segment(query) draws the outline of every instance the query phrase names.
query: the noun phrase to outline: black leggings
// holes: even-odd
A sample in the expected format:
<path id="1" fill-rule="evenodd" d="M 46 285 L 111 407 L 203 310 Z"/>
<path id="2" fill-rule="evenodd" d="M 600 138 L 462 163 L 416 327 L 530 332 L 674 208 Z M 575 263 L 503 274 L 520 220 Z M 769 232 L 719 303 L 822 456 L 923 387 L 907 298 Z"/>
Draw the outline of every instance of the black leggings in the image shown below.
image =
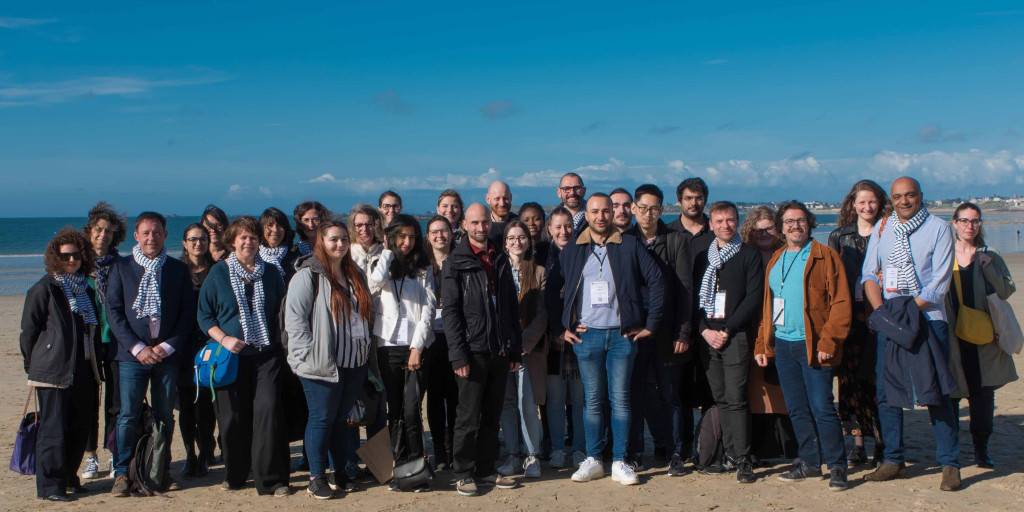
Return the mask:
<path id="1" fill-rule="evenodd" d="M 187 457 L 196 457 L 196 447 L 200 459 L 207 459 L 213 456 L 216 445 L 214 434 L 216 423 L 216 414 L 212 398 L 213 396 L 209 388 L 201 388 L 196 402 L 196 388 L 191 380 L 187 385 L 178 385 L 179 411 L 178 426 Z M 178 378 L 181 384 L 182 379 Z"/>
<path id="2" fill-rule="evenodd" d="M 425 349 L 423 365 L 427 370 L 427 418 L 433 446 L 433 456 L 435 464 L 451 464 L 448 454 L 451 448 L 458 401 L 458 389 L 448 356 L 448 347 L 445 335 L 441 333 L 435 333 L 435 342 Z"/>

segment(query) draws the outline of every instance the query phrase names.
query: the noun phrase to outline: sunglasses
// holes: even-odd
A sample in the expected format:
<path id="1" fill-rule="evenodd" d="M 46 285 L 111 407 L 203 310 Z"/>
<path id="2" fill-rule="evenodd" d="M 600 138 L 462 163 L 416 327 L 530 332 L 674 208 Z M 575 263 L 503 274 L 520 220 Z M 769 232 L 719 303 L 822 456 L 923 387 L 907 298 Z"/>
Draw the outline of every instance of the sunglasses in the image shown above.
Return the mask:
<path id="1" fill-rule="evenodd" d="M 73 259 L 80 261 L 82 261 L 82 254 L 79 250 L 74 252 L 68 253 L 62 252 L 58 253 L 58 257 L 60 261 L 69 261 Z"/>

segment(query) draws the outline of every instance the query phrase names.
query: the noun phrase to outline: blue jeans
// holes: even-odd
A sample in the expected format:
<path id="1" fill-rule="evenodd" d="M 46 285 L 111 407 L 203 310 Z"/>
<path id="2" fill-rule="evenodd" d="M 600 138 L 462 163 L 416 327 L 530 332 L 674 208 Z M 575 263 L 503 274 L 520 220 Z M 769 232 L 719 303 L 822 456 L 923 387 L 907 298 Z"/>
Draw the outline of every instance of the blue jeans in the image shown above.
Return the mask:
<path id="1" fill-rule="evenodd" d="M 574 405 L 572 409 L 574 428 L 570 446 L 571 450 L 584 452 L 586 448 L 583 424 L 583 406 L 585 399 L 582 382 L 581 380 L 572 379 L 568 380 L 559 375 L 547 375 L 547 396 L 546 401 L 548 426 L 551 433 L 553 450 L 563 450 L 567 426 L 565 409 L 567 392 Z"/>
<path id="2" fill-rule="evenodd" d="M 520 435 L 520 425 L 526 455 L 537 456 L 542 434 L 542 426 L 529 375 L 525 365 L 520 365 L 519 371 L 508 373 L 503 410 L 499 419 L 507 454 L 523 454 L 519 443 Z"/>
<path id="3" fill-rule="evenodd" d="M 823 462 L 830 468 L 846 467 L 846 452 L 841 424 L 835 407 L 832 382 L 833 370 L 829 367 L 813 367 L 808 364 L 807 347 L 805 340 L 795 342 L 776 339 L 775 344 L 776 358 L 775 362 L 785 401 L 798 443 L 799 458 L 811 469 L 820 469 Z"/>
<path id="4" fill-rule="evenodd" d="M 884 382 L 884 362 L 888 338 L 880 334 L 877 339 L 877 349 L 876 373 L 877 377 L 876 393 L 878 402 L 879 418 L 882 436 L 885 444 L 884 457 L 885 462 L 898 465 L 906 460 L 903 438 L 903 409 L 888 404 Z M 958 416 L 948 395 L 943 397 L 943 404 L 935 406 L 927 406 L 933 434 L 936 444 L 936 457 L 941 466 L 960 467 L 959 460 Z M 928 321 L 929 326 L 942 344 L 948 343 L 948 324 L 944 321 Z"/>
<path id="5" fill-rule="evenodd" d="M 325 476 L 328 463 L 328 452 L 334 461 L 347 461 L 348 439 L 347 416 L 359 395 L 366 377 L 367 367 L 364 365 L 356 368 L 338 368 L 339 378 L 338 382 L 330 382 L 300 377 L 309 410 L 309 416 L 306 426 L 304 440 L 311 478 Z M 340 471 L 344 468 L 336 468 Z"/>
<path id="6" fill-rule="evenodd" d="M 621 335 L 619 329 L 600 329 L 591 328 L 580 334 L 581 342 L 573 347 L 578 359 L 586 402 L 584 424 L 588 457 L 600 459 L 603 448 L 604 404 L 610 400 L 611 408 L 612 452 L 614 461 L 621 461 L 625 458 L 630 426 L 630 381 L 637 348 L 635 343 Z"/>
<path id="7" fill-rule="evenodd" d="M 142 411 L 142 406 L 149 388 L 150 394 L 149 404 L 154 418 L 166 423 L 169 438 L 174 429 L 173 408 L 177 399 L 177 385 L 179 370 L 178 364 L 163 362 L 152 365 L 145 365 L 136 361 L 121 361 L 118 366 L 119 370 L 120 409 L 117 425 L 117 455 L 114 471 L 115 476 L 127 475 L 128 467 L 133 455 L 137 438 L 137 431 Z M 171 445 L 170 437 L 166 444 Z"/>

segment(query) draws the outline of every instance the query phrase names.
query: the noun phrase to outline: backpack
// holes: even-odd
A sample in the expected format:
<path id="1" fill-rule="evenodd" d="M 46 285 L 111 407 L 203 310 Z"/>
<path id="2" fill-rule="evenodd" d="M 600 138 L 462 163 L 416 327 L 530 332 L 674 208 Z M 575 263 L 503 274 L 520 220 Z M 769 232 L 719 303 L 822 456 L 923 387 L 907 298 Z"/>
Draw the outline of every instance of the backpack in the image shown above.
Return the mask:
<path id="1" fill-rule="evenodd" d="M 724 465 L 725 453 L 719 411 L 717 404 L 705 410 L 696 425 L 695 432 L 697 447 L 697 452 L 695 465 L 697 469 L 702 469 L 716 465 Z"/>
<path id="2" fill-rule="evenodd" d="M 136 496 L 148 496 L 161 495 L 167 483 L 171 447 L 167 442 L 170 437 L 170 425 L 150 416 L 145 422 L 145 427 L 142 431 L 137 441 L 134 453 L 130 461 L 127 475 L 130 483 L 130 492 Z"/>

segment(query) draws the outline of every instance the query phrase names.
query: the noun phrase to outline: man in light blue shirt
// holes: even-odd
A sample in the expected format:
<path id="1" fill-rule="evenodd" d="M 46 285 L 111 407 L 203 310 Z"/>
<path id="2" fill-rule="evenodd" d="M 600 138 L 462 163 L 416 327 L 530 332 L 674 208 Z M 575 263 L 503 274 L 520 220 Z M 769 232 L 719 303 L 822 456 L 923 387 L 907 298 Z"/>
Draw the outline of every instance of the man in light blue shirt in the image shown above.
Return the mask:
<path id="1" fill-rule="evenodd" d="M 864 295 L 874 309 L 880 308 L 884 299 L 911 295 L 928 320 L 928 325 L 948 353 L 948 326 L 943 304 L 944 296 L 948 291 L 953 262 L 953 240 L 949 224 L 927 213 L 919 183 L 914 178 L 900 177 L 893 183 L 890 192 L 894 210 L 891 216 L 880 221 L 870 238 L 862 271 Z M 888 338 L 879 333 L 876 365 L 878 410 L 882 436 L 885 444 L 884 461 L 876 471 L 864 477 L 869 481 L 884 481 L 906 476 L 902 409 L 888 404 L 883 376 Z M 942 467 L 941 490 L 955 490 L 960 487 L 957 415 L 948 396 L 944 396 L 942 405 L 928 405 L 936 447 L 936 456 Z"/>

